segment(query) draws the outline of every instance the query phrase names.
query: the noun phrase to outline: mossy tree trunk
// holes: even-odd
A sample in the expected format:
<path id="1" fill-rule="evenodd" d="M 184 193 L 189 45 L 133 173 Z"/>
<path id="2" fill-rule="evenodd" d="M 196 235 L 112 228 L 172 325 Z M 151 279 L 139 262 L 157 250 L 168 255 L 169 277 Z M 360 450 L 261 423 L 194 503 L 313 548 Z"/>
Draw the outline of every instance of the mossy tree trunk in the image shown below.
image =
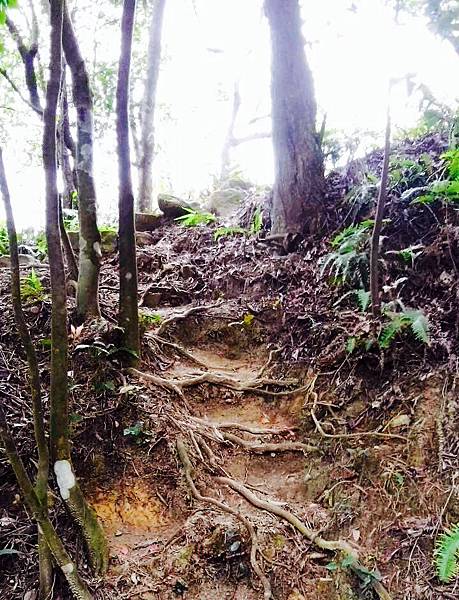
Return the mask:
<path id="1" fill-rule="evenodd" d="M 155 0 L 152 9 L 147 58 L 147 74 L 145 83 L 141 114 L 141 133 L 139 175 L 139 185 L 138 210 L 142 212 L 150 211 L 152 206 L 152 170 L 154 155 L 154 117 L 161 53 L 161 38 L 164 9 L 166 0 Z"/>
<path id="2" fill-rule="evenodd" d="M 34 421 L 34 431 L 38 454 L 38 461 L 35 491 L 38 501 L 47 515 L 47 498 L 49 467 L 49 458 L 48 445 L 45 434 L 45 423 L 41 392 L 39 368 L 35 350 L 22 308 L 20 286 L 20 276 L 17 235 L 3 160 L 3 154 L 0 146 L 0 190 L 3 197 L 9 241 L 9 249 L 11 265 L 11 295 L 17 329 L 27 357 L 29 381 Z M 38 536 L 40 600 L 48 599 L 51 593 L 53 568 L 50 551 L 39 531 Z"/>
<path id="3" fill-rule="evenodd" d="M 136 4 L 136 0 L 124 0 L 121 28 L 121 49 L 116 96 L 117 100 L 117 145 L 119 172 L 119 270 L 120 282 L 119 305 L 119 325 L 123 331 L 123 346 L 138 357 L 140 352 L 137 293 L 138 289 L 136 255 L 134 213 L 134 202 L 131 173 L 129 129 L 128 107 L 129 99 L 129 86 L 133 28 Z"/>
<path id="4" fill-rule="evenodd" d="M 313 233 L 319 230 L 324 212 L 323 198 L 324 194 L 324 173 L 323 160 L 316 128 L 316 105 L 312 75 L 306 59 L 302 33 L 299 0 L 265 0 L 265 11 L 269 21 L 271 32 L 272 60 L 272 80 L 271 85 L 272 107 L 272 130 L 275 165 L 275 178 L 271 219 L 273 233 Z"/>
<path id="5" fill-rule="evenodd" d="M 61 495 L 75 520 L 81 528 L 87 545 L 91 565 L 96 572 L 105 572 L 108 562 L 108 552 L 106 540 L 102 529 L 92 508 L 88 505 L 76 480 L 71 460 L 69 436 L 68 393 L 68 352 L 66 292 L 65 274 L 59 224 L 59 200 L 57 186 L 56 133 L 56 115 L 61 81 L 62 59 L 62 26 L 62 15 L 57 22 L 59 12 L 56 3 L 62 9 L 62 3 L 56 0 L 51 5 L 52 24 L 51 37 L 50 74 L 47 88 L 44 124 L 43 152 L 46 186 L 46 232 L 50 269 L 52 308 L 51 319 L 51 373 L 50 396 L 50 444 L 54 470 Z"/>
<path id="6" fill-rule="evenodd" d="M 77 131 L 76 170 L 78 185 L 78 203 L 80 235 L 77 304 L 77 314 L 81 320 L 91 317 L 100 317 L 99 298 L 99 281 L 101 250 L 101 239 L 97 224 L 97 216 L 96 195 L 93 171 L 93 126 L 92 99 L 88 76 L 84 60 L 81 54 L 67 6 L 64 10 L 63 43 L 66 60 L 71 72 L 73 87 L 73 98 L 77 113 Z"/>

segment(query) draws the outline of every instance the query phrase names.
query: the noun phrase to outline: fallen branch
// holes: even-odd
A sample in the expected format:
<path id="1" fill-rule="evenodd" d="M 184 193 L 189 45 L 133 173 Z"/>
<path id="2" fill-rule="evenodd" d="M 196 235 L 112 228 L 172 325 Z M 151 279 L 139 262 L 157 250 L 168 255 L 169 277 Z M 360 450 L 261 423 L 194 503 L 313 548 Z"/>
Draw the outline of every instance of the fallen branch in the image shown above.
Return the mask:
<path id="1" fill-rule="evenodd" d="M 320 536 L 317 532 L 311 529 L 292 513 L 286 510 L 269 500 L 262 500 L 241 483 L 226 477 L 217 477 L 215 480 L 219 483 L 226 485 L 244 497 L 250 503 L 257 508 L 274 514 L 289 523 L 318 547 L 324 550 L 337 551 L 342 551 L 358 559 L 358 555 L 355 549 L 348 543 L 342 540 L 326 540 Z M 391 596 L 380 582 L 374 582 L 372 586 L 382 600 L 391 600 Z"/>
<path id="2" fill-rule="evenodd" d="M 184 468 L 184 472 L 187 483 L 193 496 L 196 500 L 208 503 L 234 516 L 242 522 L 247 529 L 251 538 L 251 546 L 250 559 L 252 567 L 262 583 L 264 591 L 264 600 L 270 600 L 272 596 L 271 588 L 269 580 L 263 572 L 256 559 L 256 555 L 258 548 L 258 540 L 253 525 L 240 513 L 236 510 L 217 500 L 211 497 L 203 496 L 198 490 L 193 479 L 193 467 L 189 457 L 184 443 L 182 439 L 178 438 L 176 442 L 177 453 Z"/>

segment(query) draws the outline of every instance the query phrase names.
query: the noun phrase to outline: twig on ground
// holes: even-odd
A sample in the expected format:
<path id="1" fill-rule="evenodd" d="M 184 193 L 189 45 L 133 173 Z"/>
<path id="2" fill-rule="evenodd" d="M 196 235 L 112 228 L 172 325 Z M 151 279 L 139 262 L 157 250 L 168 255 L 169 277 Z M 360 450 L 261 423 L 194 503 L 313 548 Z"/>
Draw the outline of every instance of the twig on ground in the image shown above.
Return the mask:
<path id="1" fill-rule="evenodd" d="M 189 417 L 194 421 L 198 423 L 212 428 L 221 429 L 234 429 L 257 435 L 280 435 L 292 432 L 300 429 L 296 426 L 281 428 L 271 428 L 273 429 L 258 427 L 252 427 L 240 423 L 232 422 L 217 423 L 196 417 Z"/>
<path id="2" fill-rule="evenodd" d="M 214 498 L 202 495 L 197 489 L 192 475 L 193 471 L 193 467 L 189 457 L 184 443 L 182 439 L 178 438 L 176 442 L 177 453 L 184 468 L 184 472 L 187 483 L 193 496 L 196 500 L 212 504 L 221 510 L 234 516 L 242 522 L 247 529 L 251 538 L 251 548 L 250 557 L 252 568 L 259 578 L 263 586 L 264 592 L 264 600 L 270 600 L 272 597 L 271 586 L 269 581 L 257 561 L 256 556 L 258 548 L 258 541 L 256 533 L 252 524 L 240 513 L 236 510 L 219 501 Z"/>
<path id="3" fill-rule="evenodd" d="M 166 346 L 171 348 L 186 358 L 198 365 L 204 368 L 208 369 L 209 367 L 206 363 L 197 358 L 190 352 L 178 344 L 164 339 L 157 335 L 150 333 L 146 333 L 145 336 L 148 340 L 151 340 L 155 342 L 160 345 Z"/>
<path id="4" fill-rule="evenodd" d="M 320 450 L 315 446 L 310 445 L 298 442 L 292 442 L 266 443 L 252 442 L 230 433 L 220 432 L 224 440 L 232 442 L 247 449 L 257 453 L 264 453 L 287 452 L 291 451 L 298 452 L 312 452 Z"/>

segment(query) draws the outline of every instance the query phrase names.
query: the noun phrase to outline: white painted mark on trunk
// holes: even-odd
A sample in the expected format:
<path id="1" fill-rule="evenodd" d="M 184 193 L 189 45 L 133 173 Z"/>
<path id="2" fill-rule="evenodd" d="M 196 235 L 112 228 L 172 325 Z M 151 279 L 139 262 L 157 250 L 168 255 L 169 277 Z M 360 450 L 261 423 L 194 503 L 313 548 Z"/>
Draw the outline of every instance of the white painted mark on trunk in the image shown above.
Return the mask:
<path id="1" fill-rule="evenodd" d="M 97 241 L 93 243 L 93 248 L 96 254 L 99 258 L 102 257 L 101 247 L 99 242 Z"/>
<path id="2" fill-rule="evenodd" d="M 61 569 L 64 574 L 67 575 L 71 574 L 74 570 L 74 565 L 71 563 L 69 563 L 62 566 Z"/>
<path id="3" fill-rule="evenodd" d="M 128 272 L 127 272 L 125 276 L 126 280 L 128 280 L 128 281 L 132 279 L 132 273 Z"/>
<path id="4" fill-rule="evenodd" d="M 70 490 L 75 486 L 76 482 L 75 477 L 70 464 L 69 460 L 59 460 L 54 463 L 54 470 L 56 477 L 61 496 L 64 500 L 69 499 L 70 495 Z"/>

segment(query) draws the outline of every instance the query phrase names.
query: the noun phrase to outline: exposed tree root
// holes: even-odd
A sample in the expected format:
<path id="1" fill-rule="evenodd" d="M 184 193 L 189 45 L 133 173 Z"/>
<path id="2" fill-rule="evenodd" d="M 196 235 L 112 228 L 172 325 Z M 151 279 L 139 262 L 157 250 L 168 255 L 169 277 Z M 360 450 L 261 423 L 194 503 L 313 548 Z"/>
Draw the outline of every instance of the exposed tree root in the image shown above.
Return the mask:
<path id="1" fill-rule="evenodd" d="M 374 431 L 370 432 L 358 432 L 346 434 L 332 434 L 326 433 L 323 429 L 321 424 L 318 420 L 314 412 L 314 409 L 311 409 L 310 413 L 316 427 L 321 436 L 325 438 L 332 439 L 348 439 L 364 437 L 374 437 L 394 439 L 398 439 L 406 442 L 407 438 L 403 436 L 396 434 L 392 434 Z"/>
<path id="2" fill-rule="evenodd" d="M 178 321 L 183 320 L 194 314 L 205 311 L 212 308 L 219 306 L 222 302 L 218 302 L 213 304 L 193 307 L 181 313 L 179 313 L 163 321 L 160 326 L 155 335 L 161 336 L 171 324 Z"/>
<path id="3" fill-rule="evenodd" d="M 315 446 L 310 445 L 298 442 L 289 442 L 291 441 L 275 443 L 262 443 L 249 441 L 227 432 L 220 432 L 223 439 L 232 442 L 253 452 L 262 454 L 264 453 L 287 452 L 291 451 L 298 452 L 317 452 L 319 449 Z"/>
<path id="4" fill-rule="evenodd" d="M 190 417 L 193 421 L 202 425 L 220 430 L 223 429 L 233 429 L 257 435 L 280 435 L 292 432 L 298 430 L 298 427 L 274 428 L 273 429 L 253 427 L 239 423 L 233 422 L 229 422 L 217 423 L 195 417 Z"/>
<path id="5" fill-rule="evenodd" d="M 250 380 L 246 382 L 231 378 L 225 375 L 217 373 L 208 372 L 188 378 L 176 379 L 167 379 L 148 373 L 144 373 L 134 368 L 129 368 L 128 372 L 137 377 L 173 391 L 183 398 L 183 388 L 206 383 L 218 385 L 238 391 L 251 392 L 255 394 L 270 396 L 283 396 L 301 393 L 309 389 L 310 385 L 303 386 L 295 389 L 276 392 L 267 389 L 261 386 L 273 385 L 278 386 L 287 386 L 296 384 L 297 380 L 288 380 L 264 379 L 262 378 Z"/>
<path id="6" fill-rule="evenodd" d="M 261 499 L 248 489 L 247 487 L 233 479 L 226 477 L 218 477 L 214 480 L 229 487 L 241 495 L 255 507 L 273 514 L 288 522 L 314 544 L 318 547 L 324 550 L 337 551 L 341 551 L 351 555 L 357 558 L 359 553 L 348 543 L 342 540 L 326 540 L 317 533 L 302 522 L 298 517 L 271 501 Z M 391 596 L 380 582 L 373 582 L 373 588 L 382 600 L 391 600 Z"/>
<path id="7" fill-rule="evenodd" d="M 251 538 L 251 546 L 250 559 L 252 567 L 262 583 L 264 591 L 264 600 L 270 600 L 272 597 L 271 586 L 269 581 L 257 561 L 256 555 L 258 548 L 258 541 L 256 533 L 252 524 L 240 512 L 211 497 L 201 495 L 196 486 L 193 479 L 193 467 L 189 457 L 184 443 L 182 439 L 178 438 L 176 442 L 177 453 L 184 468 L 184 472 L 187 483 L 193 496 L 196 500 L 212 504 L 221 510 L 234 516 L 244 524 L 248 531 Z"/>
<path id="8" fill-rule="evenodd" d="M 209 367 L 206 363 L 202 361 L 197 358 L 190 352 L 178 344 L 167 340 L 157 335 L 150 333 L 146 333 L 145 338 L 153 341 L 159 345 L 164 346 L 171 348 L 179 354 L 198 365 L 204 368 L 208 369 Z"/>

